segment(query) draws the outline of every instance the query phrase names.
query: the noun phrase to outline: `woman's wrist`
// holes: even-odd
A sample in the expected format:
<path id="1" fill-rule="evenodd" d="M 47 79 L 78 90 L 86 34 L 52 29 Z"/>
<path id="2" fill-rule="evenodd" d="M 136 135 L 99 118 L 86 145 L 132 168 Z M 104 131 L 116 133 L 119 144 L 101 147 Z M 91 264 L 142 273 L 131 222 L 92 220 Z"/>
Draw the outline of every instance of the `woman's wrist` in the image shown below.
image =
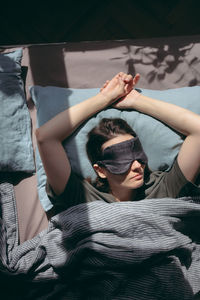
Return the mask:
<path id="1" fill-rule="evenodd" d="M 135 90 L 133 97 L 132 106 L 131 108 L 140 112 L 151 115 L 151 114 L 154 110 L 154 99 L 148 97 L 143 95 L 144 94 L 139 93 L 136 91 Z"/>
<path id="2" fill-rule="evenodd" d="M 114 99 L 110 96 L 102 92 L 100 92 L 96 95 L 101 99 L 102 104 L 106 105 L 105 106 L 105 107 L 110 105 L 116 100 Z"/>
<path id="3" fill-rule="evenodd" d="M 131 95 L 133 102 L 133 106 L 137 105 L 142 99 L 142 97 L 143 95 L 134 89 L 131 91 Z"/>

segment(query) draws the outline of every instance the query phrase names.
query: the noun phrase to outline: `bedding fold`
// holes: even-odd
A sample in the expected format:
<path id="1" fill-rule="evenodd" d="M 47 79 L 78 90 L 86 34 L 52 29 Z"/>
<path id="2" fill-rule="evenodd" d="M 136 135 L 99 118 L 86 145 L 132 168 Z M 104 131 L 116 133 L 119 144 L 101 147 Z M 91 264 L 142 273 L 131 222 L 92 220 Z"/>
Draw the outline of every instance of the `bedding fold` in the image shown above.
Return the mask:
<path id="1" fill-rule="evenodd" d="M 55 216 L 50 220 L 48 228 L 32 239 L 18 245 L 17 219 L 14 192 L 11 184 L 3 183 L 0 187 L 1 214 L 0 249 L 0 272 L 7 272 L 17 276 L 23 275 L 23 280 L 35 283 L 42 283 L 52 282 L 54 289 L 45 294 L 44 298 L 38 299 L 46 299 L 56 293 L 60 294 L 58 299 L 149 299 L 192 299 L 193 295 L 200 291 L 200 197 L 187 197 L 176 199 L 169 198 L 159 199 L 147 199 L 136 202 L 108 203 L 98 201 L 87 204 L 81 204 L 71 208 Z"/>

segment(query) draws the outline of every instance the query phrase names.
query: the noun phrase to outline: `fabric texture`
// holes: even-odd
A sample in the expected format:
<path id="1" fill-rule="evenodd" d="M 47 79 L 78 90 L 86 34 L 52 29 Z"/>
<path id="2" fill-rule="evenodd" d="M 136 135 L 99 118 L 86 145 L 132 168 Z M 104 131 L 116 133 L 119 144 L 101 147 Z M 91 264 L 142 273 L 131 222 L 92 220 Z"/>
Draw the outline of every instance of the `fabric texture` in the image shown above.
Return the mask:
<path id="1" fill-rule="evenodd" d="M 122 111 L 110 108 L 99 113 L 83 124 L 68 140 L 64 142 L 64 146 L 69 158 L 72 168 L 76 173 L 80 174 L 85 178 L 90 177 L 94 179 L 96 175 L 88 160 L 85 147 L 88 132 L 104 117 L 120 117 L 127 121 L 139 137 L 144 150 L 148 157 L 149 165 L 152 170 L 166 169 L 170 168 L 179 150 L 182 143 L 182 137 L 167 126 L 153 118 L 135 111 Z M 32 86 L 30 92 L 37 109 L 37 117 L 38 127 L 46 122 L 60 112 L 69 107 L 97 94 L 100 89 L 71 89 L 67 88 Z M 154 98 L 173 103 L 191 110 L 200 114 L 200 85 L 193 87 L 187 87 L 160 91 L 156 90 L 140 89 L 143 94 Z M 46 177 L 37 149 L 36 154 L 36 162 L 39 198 L 43 207 L 46 211 L 52 208 L 52 205 L 49 201 L 45 191 Z"/>
<path id="2" fill-rule="evenodd" d="M 12 172 L 21 171 L 31 173 L 35 171 L 35 167 L 33 155 L 33 149 L 31 135 L 31 121 L 28 109 L 26 104 L 23 81 L 21 77 L 21 68 L 22 50 L 20 47 L 18 50 L 8 53 L 0 54 L 0 138 L 1 142 L 0 153 L 0 171 L 5 171 Z"/>
<path id="3" fill-rule="evenodd" d="M 142 200 L 138 202 L 123 202 L 107 203 L 99 201 L 75 206 L 53 217 L 49 223 L 49 227 L 34 238 L 17 246 L 17 224 L 14 194 L 10 184 L 4 183 L 0 184 L 1 222 L 0 240 L 1 272 L 11 273 L 17 279 L 23 279 L 23 286 L 31 282 L 36 284 L 35 289 L 31 289 L 32 298 L 28 298 L 28 292 L 25 299 L 67 299 L 71 300 L 78 299 L 122 299 L 153 300 L 164 299 L 169 300 L 192 299 L 200 290 L 200 197 L 153 199 Z M 43 287 L 48 285 L 48 289 Z"/>
<path id="4" fill-rule="evenodd" d="M 121 174 L 126 173 L 129 169 L 133 161 L 137 160 L 143 164 L 147 164 L 148 160 L 147 156 L 146 155 L 143 150 L 142 146 L 139 140 L 138 136 L 136 137 L 135 137 L 130 140 L 125 141 L 106 147 L 103 151 L 101 156 L 98 160 L 94 162 L 101 166 L 105 167 L 110 172 L 114 174 Z"/>

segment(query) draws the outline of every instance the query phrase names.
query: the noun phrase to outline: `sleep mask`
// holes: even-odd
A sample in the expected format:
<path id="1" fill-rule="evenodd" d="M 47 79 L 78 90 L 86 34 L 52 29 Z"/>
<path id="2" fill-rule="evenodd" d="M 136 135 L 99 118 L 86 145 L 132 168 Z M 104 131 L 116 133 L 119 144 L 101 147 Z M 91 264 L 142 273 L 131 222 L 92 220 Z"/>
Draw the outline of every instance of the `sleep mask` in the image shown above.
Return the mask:
<path id="1" fill-rule="evenodd" d="M 139 138 L 137 136 L 133 138 L 107 147 L 103 150 L 103 151 L 101 160 L 97 161 L 97 164 L 106 168 L 110 173 L 117 174 L 122 174 L 128 171 L 132 163 L 136 160 L 143 164 L 146 164 L 148 160 L 140 142 Z"/>

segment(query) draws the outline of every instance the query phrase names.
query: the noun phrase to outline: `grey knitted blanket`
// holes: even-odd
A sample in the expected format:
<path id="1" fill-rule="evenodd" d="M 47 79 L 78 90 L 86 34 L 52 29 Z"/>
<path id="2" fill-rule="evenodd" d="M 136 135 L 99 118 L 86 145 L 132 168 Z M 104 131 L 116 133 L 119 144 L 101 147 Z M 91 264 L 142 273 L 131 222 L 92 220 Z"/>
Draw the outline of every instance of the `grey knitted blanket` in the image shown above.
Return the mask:
<path id="1" fill-rule="evenodd" d="M 1 216 L 0 221 L 0 271 L 15 276 L 21 276 L 24 281 L 42 285 L 49 285 L 48 290 L 39 290 L 33 299 L 114 299 L 119 300 L 124 299 L 144 300 L 165 299 L 169 300 L 178 299 L 192 299 L 200 290 L 200 198 L 195 197 L 174 199 L 169 198 L 161 199 L 148 199 L 136 202 L 114 203 L 109 204 L 102 201 L 98 201 L 73 207 L 59 214 L 52 218 L 47 229 L 34 238 L 18 246 L 18 237 L 15 201 L 12 184 L 4 183 L 0 185 Z"/>

